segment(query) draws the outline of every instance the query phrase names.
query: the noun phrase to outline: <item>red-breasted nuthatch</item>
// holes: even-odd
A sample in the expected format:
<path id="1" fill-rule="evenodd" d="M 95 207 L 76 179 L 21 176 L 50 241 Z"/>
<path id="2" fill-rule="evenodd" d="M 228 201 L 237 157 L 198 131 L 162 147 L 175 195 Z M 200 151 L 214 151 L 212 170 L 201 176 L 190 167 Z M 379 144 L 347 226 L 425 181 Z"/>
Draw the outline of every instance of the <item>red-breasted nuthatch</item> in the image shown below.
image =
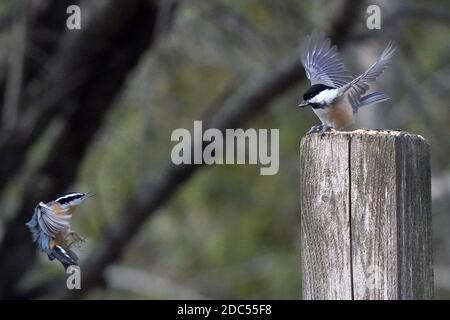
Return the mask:
<path id="1" fill-rule="evenodd" d="M 89 193 L 83 193 L 73 192 L 60 197 L 53 201 L 46 203 L 40 202 L 36 207 L 32 218 L 26 225 L 32 233 L 33 241 L 37 244 L 41 251 L 46 253 L 50 260 L 56 259 L 61 262 L 66 270 L 69 265 L 77 265 L 78 257 L 70 248 L 75 243 L 83 242 L 85 240 L 70 229 L 70 222 L 75 209 L 80 205 L 88 198 L 93 195 Z"/>

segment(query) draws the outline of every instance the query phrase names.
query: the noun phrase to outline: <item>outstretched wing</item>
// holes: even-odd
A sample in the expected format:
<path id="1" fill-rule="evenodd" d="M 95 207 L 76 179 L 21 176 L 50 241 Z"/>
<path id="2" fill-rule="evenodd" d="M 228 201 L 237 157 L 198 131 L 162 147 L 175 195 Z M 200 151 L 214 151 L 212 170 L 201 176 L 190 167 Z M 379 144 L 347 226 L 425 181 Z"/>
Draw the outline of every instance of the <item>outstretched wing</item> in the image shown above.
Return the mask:
<path id="1" fill-rule="evenodd" d="M 45 234 L 46 234 L 54 239 L 59 232 L 68 230 L 70 226 L 71 215 L 55 215 L 50 207 L 44 204 L 40 204 L 39 208 L 37 208 L 37 216 L 39 225 Z"/>
<path id="2" fill-rule="evenodd" d="M 306 74 L 312 85 L 317 84 L 324 84 L 335 88 L 343 86 L 349 83 L 353 79 L 344 64 L 337 50 L 337 46 L 331 46 L 330 39 L 326 38 L 324 34 L 317 32 L 313 32 L 308 38 L 302 50 L 301 61 L 304 67 Z"/>
<path id="3" fill-rule="evenodd" d="M 369 85 L 375 81 L 387 67 L 396 49 L 396 48 L 393 42 L 390 42 L 384 50 L 379 59 L 362 74 L 349 83 L 345 86 L 340 89 L 341 94 L 348 91 L 350 100 L 353 105 L 361 105 L 361 96 L 364 95 L 369 88 Z"/>

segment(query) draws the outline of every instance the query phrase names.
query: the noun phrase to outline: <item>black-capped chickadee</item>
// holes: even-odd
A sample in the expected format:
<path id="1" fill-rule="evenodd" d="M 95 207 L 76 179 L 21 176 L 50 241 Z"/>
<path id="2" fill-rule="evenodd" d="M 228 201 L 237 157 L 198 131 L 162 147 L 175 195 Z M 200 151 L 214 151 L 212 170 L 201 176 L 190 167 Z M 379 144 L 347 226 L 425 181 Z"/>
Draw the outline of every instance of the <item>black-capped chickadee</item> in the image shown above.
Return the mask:
<path id="1" fill-rule="evenodd" d="M 372 65 L 361 75 L 353 79 L 343 63 L 336 46 L 331 46 L 331 42 L 321 33 L 315 32 L 309 36 L 302 50 L 301 61 L 304 67 L 306 75 L 311 82 L 311 86 L 304 95 L 299 107 L 304 107 L 310 105 L 315 113 L 323 123 L 318 126 L 313 126 L 307 133 L 319 131 L 323 134 L 332 129 L 340 129 L 349 125 L 354 121 L 353 115 L 362 107 L 371 104 L 382 102 L 389 99 L 388 95 L 378 92 L 366 93 L 369 89 L 369 84 L 373 83 L 387 67 L 394 53 L 395 49 L 393 42 L 390 42 L 376 62 Z"/>
<path id="2" fill-rule="evenodd" d="M 50 260 L 56 259 L 61 262 L 66 270 L 69 265 L 77 265 L 78 257 L 70 248 L 73 243 L 84 241 L 80 236 L 70 229 L 70 221 L 75 210 L 79 206 L 88 198 L 93 195 L 89 193 L 83 193 L 73 192 L 60 197 L 53 201 L 46 203 L 40 202 L 36 207 L 31 220 L 26 224 L 33 236 L 33 240 L 43 252 L 45 252 Z"/>

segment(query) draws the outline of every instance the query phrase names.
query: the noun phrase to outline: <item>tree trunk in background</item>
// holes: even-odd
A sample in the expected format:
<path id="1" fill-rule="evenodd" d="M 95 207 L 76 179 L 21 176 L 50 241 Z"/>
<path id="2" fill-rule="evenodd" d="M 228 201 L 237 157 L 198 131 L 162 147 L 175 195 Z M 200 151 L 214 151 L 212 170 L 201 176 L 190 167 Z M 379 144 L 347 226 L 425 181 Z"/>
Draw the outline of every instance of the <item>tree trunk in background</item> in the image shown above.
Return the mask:
<path id="1" fill-rule="evenodd" d="M 108 266 L 118 260 L 136 234 L 145 223 L 155 212 L 159 208 L 170 200 L 178 189 L 202 166 L 187 165 L 175 166 L 171 162 L 166 166 L 160 169 L 156 177 L 144 177 L 143 181 L 126 202 L 121 210 L 113 220 L 103 228 L 95 248 L 82 266 L 83 274 L 83 290 L 74 290 L 70 292 L 64 289 L 64 277 L 57 277 L 44 281 L 28 291 L 18 293 L 19 297 L 35 298 L 36 297 L 79 298 L 88 293 L 94 288 L 103 283 L 103 273 Z M 277 64 L 277 68 L 268 72 L 265 76 L 252 78 L 224 103 L 219 112 L 208 121 L 208 125 L 220 129 L 242 127 L 249 120 L 265 111 L 273 100 L 292 88 L 304 78 L 304 73 L 297 52 L 292 52 L 287 58 Z M 348 0 L 344 4 L 341 12 L 330 27 L 330 35 L 334 44 L 343 45 L 347 40 L 356 17 L 356 13 L 361 7 L 364 2 L 357 0 Z"/>
<path id="2" fill-rule="evenodd" d="M 155 36 L 153 32 L 158 18 L 159 8 L 157 1 L 133 0 L 131 1 L 112 1 L 104 2 L 102 7 L 92 9 L 90 22 L 82 30 L 66 32 L 57 54 L 53 57 L 50 72 L 40 86 L 41 100 L 31 101 L 36 105 L 45 107 L 44 115 L 61 112 L 67 116 L 65 127 L 51 148 L 51 152 L 43 165 L 27 184 L 24 200 L 13 219 L 5 225 L 5 234 L 0 249 L 0 273 L 9 276 L 0 278 L 0 297 L 10 296 L 21 277 L 33 266 L 37 249 L 31 241 L 31 237 L 24 224 L 31 216 L 35 205 L 40 201 L 48 201 L 65 191 L 75 180 L 79 165 L 87 149 L 101 125 L 102 121 L 112 105 L 112 101 L 120 91 L 128 74 L 137 63 L 140 56 L 153 42 Z M 12 159 L 18 162 L 18 157 L 25 157 L 17 151 Z M 38 126 L 32 133 L 39 134 L 44 130 Z M 46 122 L 40 121 L 36 122 L 48 125 L 48 116 Z M 15 167 L 20 165 L 12 161 L 11 165 Z M 24 152 L 29 147 L 24 145 Z"/>

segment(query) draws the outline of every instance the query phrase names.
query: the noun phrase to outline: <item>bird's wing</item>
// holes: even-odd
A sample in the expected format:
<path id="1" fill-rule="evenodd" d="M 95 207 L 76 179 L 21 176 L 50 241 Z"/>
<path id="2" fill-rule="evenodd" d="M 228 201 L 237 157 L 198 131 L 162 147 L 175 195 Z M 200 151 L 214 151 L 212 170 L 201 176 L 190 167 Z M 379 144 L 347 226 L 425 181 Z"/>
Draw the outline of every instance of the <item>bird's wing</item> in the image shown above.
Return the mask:
<path id="1" fill-rule="evenodd" d="M 320 83 L 336 88 L 341 87 L 349 83 L 353 79 L 343 63 L 342 59 L 337 50 L 337 46 L 331 46 L 330 39 L 326 38 L 324 34 L 317 32 L 313 32 L 308 38 L 302 50 L 301 61 L 304 67 L 306 75 L 311 82 L 312 85 Z"/>
<path id="2" fill-rule="evenodd" d="M 359 105 L 361 97 L 369 88 L 369 84 L 375 82 L 375 81 L 387 67 L 396 49 L 396 48 L 393 42 L 390 42 L 385 49 L 377 61 L 372 65 L 362 74 L 343 87 L 339 89 L 340 93 L 341 94 L 348 91 L 350 100 L 353 105 Z"/>
<path id="3" fill-rule="evenodd" d="M 39 225 L 45 234 L 53 238 L 62 231 L 68 230 L 70 226 L 71 215 L 55 215 L 52 210 L 49 206 L 43 204 L 39 207 L 42 209 L 38 211 L 38 221 Z"/>

